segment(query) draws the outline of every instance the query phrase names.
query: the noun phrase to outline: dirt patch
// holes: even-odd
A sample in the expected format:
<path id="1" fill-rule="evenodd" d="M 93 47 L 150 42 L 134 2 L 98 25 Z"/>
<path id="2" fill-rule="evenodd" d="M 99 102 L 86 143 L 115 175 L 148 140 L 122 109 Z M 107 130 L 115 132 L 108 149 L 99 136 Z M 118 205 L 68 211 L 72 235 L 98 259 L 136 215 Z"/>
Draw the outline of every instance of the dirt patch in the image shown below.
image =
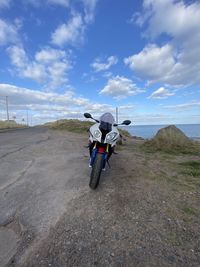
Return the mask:
<path id="1" fill-rule="evenodd" d="M 200 209 L 199 204 L 200 196 L 199 177 L 195 176 L 195 180 L 191 179 L 190 174 L 183 173 L 184 167 L 179 163 L 200 160 L 198 155 L 171 155 L 159 152 L 153 153 L 148 153 L 141 148 L 142 141 L 128 138 L 125 144 L 115 151 L 120 153 L 112 156 L 111 163 L 112 169 L 106 171 L 102 175 L 99 187 L 96 191 L 89 191 L 75 200 L 71 201 L 64 215 L 54 228 L 52 228 L 48 237 L 29 258 L 24 266 L 142 266 L 199 266 L 200 258 Z"/>

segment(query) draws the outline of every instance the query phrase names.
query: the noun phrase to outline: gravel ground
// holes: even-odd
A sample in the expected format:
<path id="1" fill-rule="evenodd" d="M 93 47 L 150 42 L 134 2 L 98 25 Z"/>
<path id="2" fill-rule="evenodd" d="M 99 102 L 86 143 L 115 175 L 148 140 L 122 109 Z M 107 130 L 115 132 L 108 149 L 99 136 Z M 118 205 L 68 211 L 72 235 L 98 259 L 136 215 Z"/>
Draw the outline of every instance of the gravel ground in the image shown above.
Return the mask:
<path id="1" fill-rule="evenodd" d="M 142 266 L 200 266 L 200 213 L 199 202 L 200 198 L 199 183 L 191 182 L 190 177 L 182 173 L 177 163 L 188 160 L 200 160 L 198 156 L 168 156 L 157 153 L 153 154 L 146 153 L 139 148 L 140 141 L 129 139 L 126 144 L 118 149 L 119 154 L 113 156 L 111 160 L 111 168 L 102 173 L 100 184 L 97 190 L 89 190 L 69 202 L 66 211 L 55 226 L 51 228 L 49 235 L 37 246 L 28 258 L 24 266 L 38 266 L 42 267 L 47 266 L 63 267 L 68 266 Z M 88 178 L 90 171 L 88 168 Z M 15 266 L 14 262 L 10 265 Z"/>

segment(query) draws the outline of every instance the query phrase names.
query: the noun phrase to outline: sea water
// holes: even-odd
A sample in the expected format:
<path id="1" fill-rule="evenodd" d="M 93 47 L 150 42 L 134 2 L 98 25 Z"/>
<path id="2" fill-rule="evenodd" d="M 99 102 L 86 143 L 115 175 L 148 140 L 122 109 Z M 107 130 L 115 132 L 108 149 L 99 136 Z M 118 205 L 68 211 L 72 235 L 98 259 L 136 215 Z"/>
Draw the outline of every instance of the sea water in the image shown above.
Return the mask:
<path id="1" fill-rule="evenodd" d="M 134 125 L 132 126 L 124 126 L 121 128 L 126 130 L 133 136 L 141 137 L 147 139 L 154 137 L 158 130 L 167 126 L 169 125 Z M 176 124 L 178 125 L 174 125 L 178 128 L 188 137 L 193 139 L 200 140 L 200 124 Z"/>

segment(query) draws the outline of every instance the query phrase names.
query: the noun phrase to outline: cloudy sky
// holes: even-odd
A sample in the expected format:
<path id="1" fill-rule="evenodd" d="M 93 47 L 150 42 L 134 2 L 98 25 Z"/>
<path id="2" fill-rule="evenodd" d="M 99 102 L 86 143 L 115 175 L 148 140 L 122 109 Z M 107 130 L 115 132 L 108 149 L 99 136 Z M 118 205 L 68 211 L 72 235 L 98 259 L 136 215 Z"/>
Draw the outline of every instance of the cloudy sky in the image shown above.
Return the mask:
<path id="1" fill-rule="evenodd" d="M 137 1 L 131 0 L 5 0 L 0 0 L 0 120 L 6 119 L 6 96 L 8 96 L 9 112 L 10 118 L 16 117 L 19 122 L 28 115 L 31 123 L 36 124 L 63 118 L 82 118 L 83 112 L 89 112 L 97 117 L 104 112 L 109 111 L 115 114 L 115 108 L 119 107 L 119 120 L 130 119 L 135 125 L 156 124 L 200 123 L 200 1 L 150 0 Z"/>

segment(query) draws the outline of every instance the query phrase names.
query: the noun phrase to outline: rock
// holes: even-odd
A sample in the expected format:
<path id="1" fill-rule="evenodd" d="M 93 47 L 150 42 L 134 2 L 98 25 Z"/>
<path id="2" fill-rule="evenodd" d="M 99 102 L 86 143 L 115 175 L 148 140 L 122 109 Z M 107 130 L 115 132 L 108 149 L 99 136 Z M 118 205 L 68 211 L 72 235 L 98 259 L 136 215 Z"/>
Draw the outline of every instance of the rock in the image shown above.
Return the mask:
<path id="1" fill-rule="evenodd" d="M 176 152 L 177 150 L 181 151 L 181 150 L 185 151 L 193 149 L 197 149 L 194 147 L 196 146 L 194 142 L 183 133 L 180 129 L 173 125 L 170 125 L 159 130 L 153 139 L 146 141 L 145 144 L 149 147 L 153 147 L 151 148 L 156 149 L 164 151 L 174 151 Z"/>
<path id="2" fill-rule="evenodd" d="M 166 145 L 170 146 L 179 145 L 181 146 L 191 142 L 190 140 L 180 129 L 173 125 L 169 125 L 171 126 L 168 126 L 159 130 L 155 136 L 153 140 L 159 144 L 160 145 Z"/>

